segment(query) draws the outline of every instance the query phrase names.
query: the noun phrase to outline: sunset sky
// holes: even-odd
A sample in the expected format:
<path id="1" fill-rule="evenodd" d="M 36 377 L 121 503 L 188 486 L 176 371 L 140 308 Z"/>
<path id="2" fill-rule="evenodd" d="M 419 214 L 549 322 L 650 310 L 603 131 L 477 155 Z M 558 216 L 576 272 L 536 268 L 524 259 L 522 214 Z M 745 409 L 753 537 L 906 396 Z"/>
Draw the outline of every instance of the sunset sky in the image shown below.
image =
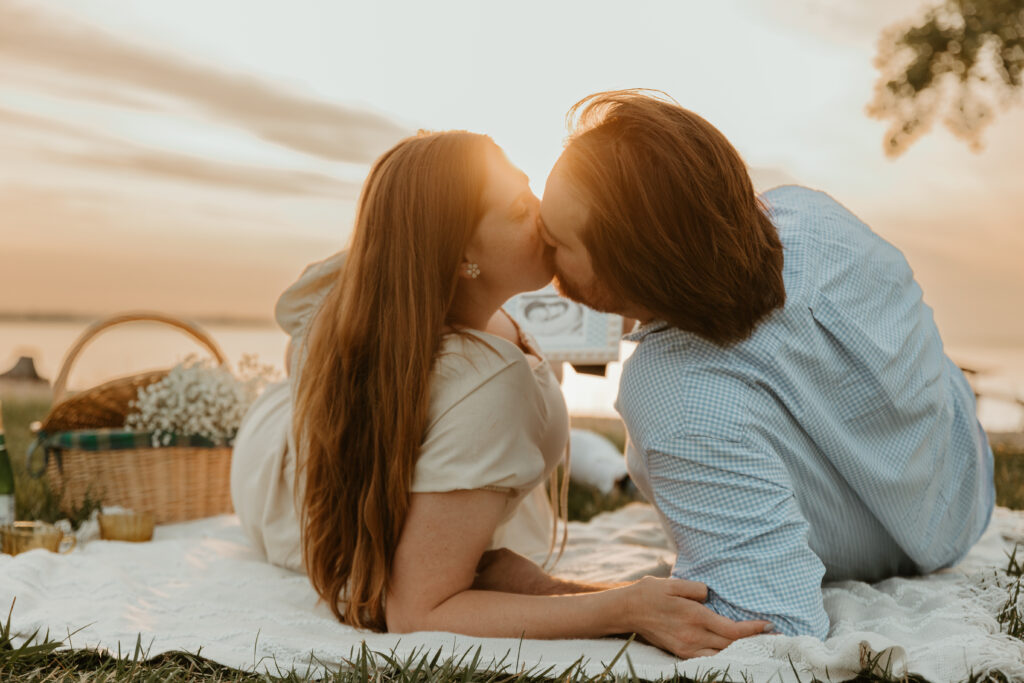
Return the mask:
<path id="1" fill-rule="evenodd" d="M 829 192 L 907 254 L 948 342 L 1024 346 L 1024 107 L 1009 110 L 984 134 L 985 148 L 979 155 L 938 127 L 897 160 L 884 158 L 882 142 L 886 124 L 864 114 L 876 76 L 872 63 L 881 29 L 920 12 L 920 2 L 904 0 L 637 2 L 337 2 L 333 0 L 141 3 L 109 0 L 0 0 L 0 312 L 77 312 L 100 314 L 141 307 L 192 316 L 270 318 L 275 299 L 307 263 L 340 248 L 347 237 L 361 180 L 374 156 L 417 128 L 464 128 L 490 134 L 529 175 L 538 194 L 565 136 L 564 113 L 578 99 L 594 91 L 626 87 L 657 87 L 720 127 L 761 177 L 793 180 Z"/>

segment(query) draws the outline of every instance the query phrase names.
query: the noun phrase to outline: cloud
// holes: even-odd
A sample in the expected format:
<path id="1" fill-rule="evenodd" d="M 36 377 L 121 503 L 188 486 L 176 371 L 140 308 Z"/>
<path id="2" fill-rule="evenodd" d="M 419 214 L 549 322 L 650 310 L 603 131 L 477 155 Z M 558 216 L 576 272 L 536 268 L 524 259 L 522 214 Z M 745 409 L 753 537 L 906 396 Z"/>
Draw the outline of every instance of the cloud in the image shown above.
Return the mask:
<path id="1" fill-rule="evenodd" d="M 247 165 L 215 161 L 189 155 L 142 147 L 69 124 L 6 109 L 0 107 L 0 129 L 13 126 L 90 143 L 91 152 L 73 152 L 49 149 L 32 149 L 32 155 L 36 161 L 52 161 L 65 168 L 75 166 L 90 170 L 127 171 L 137 175 L 149 175 L 192 183 L 267 193 L 320 196 L 338 198 L 353 198 L 359 193 L 359 183 L 341 180 L 321 173 L 263 168 Z"/>
<path id="2" fill-rule="evenodd" d="M 121 108 L 143 111 L 159 111 L 166 103 L 153 93 L 139 90 L 116 89 L 101 81 L 83 80 L 82 74 L 58 72 L 52 69 L 26 69 L 24 63 L 20 61 L 0 59 L 0 77 L 7 88 L 31 92 L 41 92 L 71 101 L 95 103 Z M 0 55 L 4 54 L 3 49 L 0 45 Z"/>
<path id="3" fill-rule="evenodd" d="M 159 176 L 186 181 L 259 192 L 273 192 L 281 194 L 312 195 L 340 198 L 355 197 L 359 187 L 358 183 L 344 182 L 319 173 L 295 171 L 286 172 L 228 163 L 210 161 L 191 156 L 162 152 L 151 152 L 140 149 L 120 154 L 95 154 L 59 152 L 55 151 L 40 153 L 64 166 L 78 165 L 93 169 L 98 168 Z"/>
<path id="4" fill-rule="evenodd" d="M 94 81 L 106 88 L 135 90 L 179 100 L 213 118 L 247 130 L 263 139 L 313 155 L 336 161 L 368 163 L 409 132 L 383 115 L 361 109 L 316 99 L 245 74 L 141 46 L 61 15 L 40 12 L 26 3 L 2 2 L 0 6 L 0 59 L 31 68 L 45 68 L 64 74 L 72 73 L 86 81 Z"/>
<path id="5" fill-rule="evenodd" d="M 50 119 L 0 107 L 0 126 L 14 126 L 24 128 L 31 128 L 44 133 L 55 134 L 77 139 L 83 137 L 95 139 L 99 136 L 77 127 Z"/>

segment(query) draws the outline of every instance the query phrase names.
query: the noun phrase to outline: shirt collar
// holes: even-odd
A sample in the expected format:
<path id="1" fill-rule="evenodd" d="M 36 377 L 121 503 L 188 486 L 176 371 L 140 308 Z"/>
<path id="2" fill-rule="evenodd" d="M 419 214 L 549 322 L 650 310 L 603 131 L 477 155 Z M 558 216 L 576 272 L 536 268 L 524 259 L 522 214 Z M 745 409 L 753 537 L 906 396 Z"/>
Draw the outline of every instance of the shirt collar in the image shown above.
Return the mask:
<path id="1" fill-rule="evenodd" d="M 655 319 L 642 324 L 638 322 L 632 331 L 624 335 L 622 339 L 628 341 L 639 342 L 648 335 L 660 331 L 669 327 L 669 323 L 665 321 Z"/>

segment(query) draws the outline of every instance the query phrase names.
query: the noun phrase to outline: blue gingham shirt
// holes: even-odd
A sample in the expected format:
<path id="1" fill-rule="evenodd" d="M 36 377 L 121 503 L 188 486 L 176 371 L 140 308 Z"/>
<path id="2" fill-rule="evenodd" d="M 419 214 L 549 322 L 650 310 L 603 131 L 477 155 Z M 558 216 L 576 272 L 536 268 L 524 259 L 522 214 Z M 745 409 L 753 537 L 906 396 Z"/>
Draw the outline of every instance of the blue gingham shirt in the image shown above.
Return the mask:
<path id="1" fill-rule="evenodd" d="M 745 341 L 724 348 L 658 321 L 649 322 L 625 338 L 640 342 L 623 369 L 617 406 L 630 434 L 628 465 L 638 486 L 656 506 L 679 552 L 672 575 L 708 584 L 710 609 L 733 619 L 768 618 L 781 633 L 827 637 L 829 622 L 822 603 L 821 580 L 856 579 L 870 581 L 893 575 L 926 572 L 951 565 L 964 556 L 986 527 L 994 502 L 991 449 L 976 418 L 974 396 L 961 371 L 946 355 L 931 313 L 903 255 L 826 194 L 787 185 L 762 194 L 784 247 L 785 306 L 769 315 Z"/>

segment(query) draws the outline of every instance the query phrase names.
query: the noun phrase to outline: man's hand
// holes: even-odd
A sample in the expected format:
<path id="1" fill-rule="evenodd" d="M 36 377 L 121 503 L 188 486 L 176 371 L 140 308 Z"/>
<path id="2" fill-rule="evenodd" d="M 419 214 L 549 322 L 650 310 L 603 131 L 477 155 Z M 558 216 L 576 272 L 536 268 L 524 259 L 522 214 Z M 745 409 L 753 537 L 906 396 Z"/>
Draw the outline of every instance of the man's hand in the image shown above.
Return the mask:
<path id="1" fill-rule="evenodd" d="M 472 587 L 479 590 L 487 590 L 530 595 L 556 595 L 593 592 L 626 584 L 583 584 L 560 580 L 547 574 L 542 568 L 527 558 L 505 548 L 485 552 L 478 566 L 475 580 Z"/>

